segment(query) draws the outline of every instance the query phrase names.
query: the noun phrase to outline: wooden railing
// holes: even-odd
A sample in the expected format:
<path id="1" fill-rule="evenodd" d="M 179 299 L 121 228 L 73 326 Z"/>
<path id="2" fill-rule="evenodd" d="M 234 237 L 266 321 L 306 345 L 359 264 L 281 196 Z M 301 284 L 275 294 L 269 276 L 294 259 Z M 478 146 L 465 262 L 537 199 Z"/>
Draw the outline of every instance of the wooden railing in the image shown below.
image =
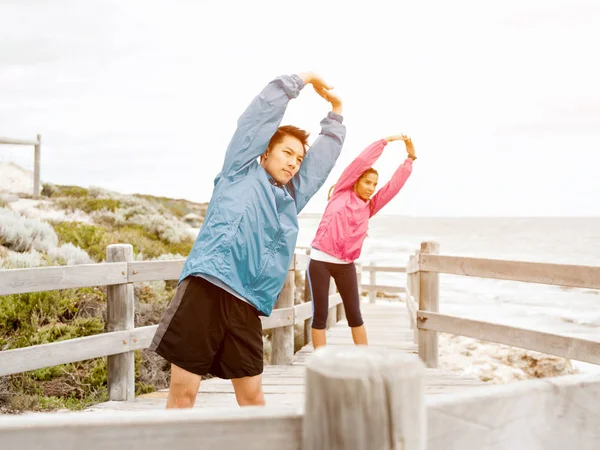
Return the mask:
<path id="1" fill-rule="evenodd" d="M 134 351 L 149 347 L 158 325 L 134 327 L 134 304 L 133 283 L 158 280 L 178 280 L 185 260 L 149 261 L 134 261 L 132 245 L 127 244 L 118 244 L 107 247 L 107 263 L 86 265 L 0 270 L 0 295 L 18 294 L 53 290 L 99 286 L 107 286 L 107 312 L 106 333 L 80 338 L 10 350 L 0 351 L 0 376 L 33 370 L 100 357 L 108 356 L 108 388 L 110 400 L 132 400 L 134 396 Z M 295 271 L 305 271 L 309 256 L 296 252 L 281 293 L 270 317 L 261 317 L 263 330 L 273 329 L 271 364 L 291 364 L 294 356 L 294 326 L 301 324 L 304 328 L 304 345 L 310 341 L 310 326 L 313 310 L 311 302 L 294 305 Z M 343 304 L 332 279 L 330 286 L 328 328 L 344 318 Z M 405 268 L 392 268 L 397 271 Z"/>
<path id="2" fill-rule="evenodd" d="M 306 362 L 305 398 L 303 410 L 276 406 L 223 409 L 160 410 L 125 412 L 49 414 L 0 418 L 0 439 L 3 448 L 62 450 L 79 448 L 84 444 L 88 450 L 112 449 L 145 450 L 202 446 L 216 449 L 243 448 L 320 450 L 331 449 L 475 450 L 490 448 L 591 449 L 600 448 L 600 376 L 575 375 L 476 388 L 454 394 L 425 396 L 425 367 L 437 364 L 437 332 L 444 331 L 598 363 L 600 343 L 438 314 L 440 273 L 446 273 L 598 289 L 600 285 L 600 267 L 542 264 L 441 256 L 436 243 L 423 243 L 407 265 L 406 303 L 417 334 L 420 358 L 376 347 L 346 346 L 326 346 L 313 353 Z M 109 247 L 110 262 L 97 265 L 0 271 L 0 295 L 49 289 L 73 288 L 103 284 L 110 286 L 108 302 L 113 311 L 130 304 L 132 282 L 178 278 L 183 261 L 131 262 L 128 246 L 118 245 Z M 120 355 L 148 346 L 156 326 L 115 331 L 64 342 L 0 352 L 0 369 L 10 368 L 9 373 L 107 355 Z M 263 323 L 264 328 L 286 328 L 310 318 L 310 303 L 289 307 L 294 271 L 305 269 L 307 255 L 295 255 L 281 298 L 288 297 Z M 128 387 L 119 370 L 113 371 L 112 395 L 128 393 Z M 280 353 L 289 355 L 289 335 L 284 333 L 277 339 L 288 339 Z M 339 296 L 332 293 L 329 304 L 339 312 Z M 120 326 L 131 326 L 126 319 Z"/>
<path id="3" fill-rule="evenodd" d="M 25 145 L 34 147 L 34 170 L 33 193 L 33 197 L 39 197 L 41 192 L 40 176 L 41 162 L 41 137 L 38 133 L 36 140 L 29 140 L 15 139 L 3 137 L 0 137 L 0 144 L 13 145 Z"/>
<path id="4" fill-rule="evenodd" d="M 76 450 L 84 447 L 88 450 L 151 450 L 201 448 L 224 450 L 238 448 L 268 450 L 292 449 L 297 450 L 429 450 L 534 449 L 555 450 L 571 448 L 590 450 L 600 448 L 600 377 L 587 375 L 574 375 L 469 389 L 463 393 L 426 396 L 424 364 L 417 356 L 382 348 L 363 346 L 324 346 L 307 358 L 303 408 L 278 406 L 173 410 L 108 411 L 103 413 L 77 412 L 66 414 L 46 414 L 0 417 L 0 441 L 3 449 L 52 450 Z"/>
<path id="5" fill-rule="evenodd" d="M 600 365 L 600 342 L 487 322 L 462 318 L 439 313 L 439 273 L 485 278 L 489 278 L 579 288 L 600 289 L 600 267 L 486 259 L 440 255 L 438 243 L 432 242 L 423 242 L 419 251 L 410 257 L 407 267 L 407 276 L 406 303 L 419 347 L 419 355 L 428 367 L 436 367 L 438 363 L 438 347 L 437 332 L 444 332 L 522 348 L 562 357 Z"/>
<path id="6" fill-rule="evenodd" d="M 376 303 L 377 292 L 394 293 L 405 293 L 405 288 L 401 286 L 383 285 L 377 285 L 377 272 L 398 273 L 406 273 L 406 267 L 386 266 L 377 266 L 376 262 L 373 261 L 368 265 L 357 264 L 359 272 L 359 276 L 361 276 L 362 272 L 369 272 L 369 284 L 361 284 L 361 288 L 369 293 L 369 297 L 370 303 Z"/>

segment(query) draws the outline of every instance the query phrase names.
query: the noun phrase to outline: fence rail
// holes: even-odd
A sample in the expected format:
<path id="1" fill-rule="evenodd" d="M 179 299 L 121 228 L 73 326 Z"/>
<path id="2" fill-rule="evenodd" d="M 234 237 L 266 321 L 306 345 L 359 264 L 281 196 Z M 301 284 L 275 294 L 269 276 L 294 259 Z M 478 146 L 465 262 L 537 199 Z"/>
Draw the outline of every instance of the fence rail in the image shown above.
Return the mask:
<path id="1" fill-rule="evenodd" d="M 574 265 L 528 262 L 451 256 L 421 253 L 418 264 L 421 271 L 477 277 L 517 281 L 580 288 L 600 289 L 600 267 Z"/>
<path id="2" fill-rule="evenodd" d="M 438 243 L 424 242 L 406 264 L 406 268 L 374 265 L 358 265 L 359 273 L 369 272 L 370 283 L 361 285 L 359 289 L 368 291 L 370 300 L 374 301 L 377 291 L 401 292 L 404 298 L 419 350 L 419 355 L 428 367 L 436 367 L 438 355 L 437 332 L 445 332 L 514 346 L 600 365 L 600 342 L 439 314 L 439 273 L 595 289 L 600 288 L 600 267 L 497 260 L 440 255 Z M 117 394 L 112 395 L 111 399 L 131 399 L 133 351 L 148 347 L 156 326 L 133 328 L 133 283 L 157 280 L 178 280 L 185 260 L 157 261 L 133 261 L 125 243 L 107 247 L 107 263 L 77 266 L 0 270 L 0 295 L 4 295 L 60 289 L 100 286 L 108 286 L 107 317 L 107 333 L 81 338 L 0 352 L 0 376 L 66 363 L 106 356 L 114 363 L 115 374 L 108 373 L 112 379 L 122 381 Z M 309 255 L 297 252 L 290 266 L 287 279 L 277 304 L 270 317 L 261 317 L 263 329 L 273 329 L 273 356 L 275 364 L 289 364 L 293 357 L 294 327 L 304 325 L 304 343 L 310 342 L 311 302 L 294 305 L 295 272 L 306 270 Z M 343 319 L 343 305 L 333 283 L 330 296 L 328 327 Z M 406 287 L 376 285 L 376 272 L 406 273 Z"/>
<path id="3" fill-rule="evenodd" d="M 133 255 L 130 244 L 118 244 L 107 247 L 107 263 L 69 266 L 0 270 L 0 295 L 20 294 L 53 290 L 102 286 L 108 286 L 107 313 L 107 332 L 91 336 L 9 350 L 0 351 L 0 376 L 107 356 L 113 373 L 109 370 L 109 383 L 116 391 L 109 393 L 111 400 L 125 400 L 133 398 L 133 351 L 148 348 L 158 325 L 133 328 L 133 296 L 132 283 L 161 280 L 178 280 L 185 260 L 151 261 L 132 261 Z M 274 362 L 281 364 L 292 363 L 294 343 L 294 326 L 304 325 L 304 340 L 306 344 L 310 338 L 310 321 L 313 311 L 311 301 L 294 306 L 293 299 L 295 272 L 306 270 L 309 256 L 298 252 L 294 257 L 279 301 L 269 317 L 261 317 L 263 330 L 281 330 L 274 334 L 272 345 Z M 332 289 L 329 298 L 329 327 L 343 318 L 343 303 L 332 281 Z M 392 268 L 399 272 L 403 268 Z M 287 304 L 280 304 L 283 298 Z"/>
<path id="4" fill-rule="evenodd" d="M 461 450 L 535 448 L 550 450 L 600 448 L 600 377 L 587 375 L 571 375 L 541 380 L 537 379 L 504 385 L 494 385 L 471 389 L 460 393 L 426 396 L 423 363 L 414 355 L 404 355 L 373 347 L 326 347 L 309 356 L 307 360 L 304 409 L 277 406 L 232 408 L 173 410 L 112 411 L 101 414 L 85 412 L 12 416 L 0 419 L 0 436 L 4 449 L 21 448 L 31 450 L 76 450 L 84 445 L 87 450 L 162 450 L 166 447 L 181 448 L 209 448 L 217 450 L 240 448 L 267 450 L 328 450 L 346 448 L 361 450 L 382 449 L 427 450 Z"/>
<path id="5" fill-rule="evenodd" d="M 34 146 L 34 170 L 33 193 L 34 197 L 39 197 L 41 192 L 40 176 L 41 164 L 41 137 L 38 133 L 36 140 L 27 140 L 10 138 L 4 137 L 0 137 L 0 144 L 13 145 L 21 145 Z"/>
<path id="6" fill-rule="evenodd" d="M 444 332 L 522 348 L 557 356 L 596 364 L 600 364 L 600 342 L 573 337 L 446 315 L 439 313 L 439 274 L 447 274 L 581 288 L 600 289 L 600 267 L 476 258 L 440 255 L 438 243 L 424 242 L 407 263 L 406 298 L 407 309 L 415 332 L 415 340 L 419 345 L 419 354 L 428 367 L 437 367 L 438 350 L 437 333 Z"/>

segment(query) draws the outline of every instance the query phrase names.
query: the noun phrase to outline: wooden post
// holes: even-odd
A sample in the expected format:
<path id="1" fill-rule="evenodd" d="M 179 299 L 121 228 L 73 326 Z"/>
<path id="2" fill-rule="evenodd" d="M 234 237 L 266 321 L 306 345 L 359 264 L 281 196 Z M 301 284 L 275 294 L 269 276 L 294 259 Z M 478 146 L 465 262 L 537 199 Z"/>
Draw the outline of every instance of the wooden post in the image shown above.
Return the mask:
<path id="1" fill-rule="evenodd" d="M 426 417 L 424 387 L 424 366 L 417 356 L 368 346 L 325 346 L 316 350 L 307 360 L 306 367 L 305 410 L 302 431 L 302 450 L 320 450 L 424 450 L 426 446 Z"/>
<path id="2" fill-rule="evenodd" d="M 312 342 L 312 317 L 307 319 L 304 322 L 304 345 L 306 345 Z"/>
<path id="3" fill-rule="evenodd" d="M 119 401 L 134 400 L 135 392 L 134 351 L 127 352 L 107 357 L 107 372 L 109 400 Z M 134 329 L 134 295 L 132 282 L 123 284 L 107 286 L 107 315 L 106 328 L 108 332 Z M 106 262 L 128 262 L 133 260 L 133 249 L 131 244 L 115 244 L 107 246 L 106 257 Z"/>
<path id="4" fill-rule="evenodd" d="M 272 347 L 271 364 L 276 365 L 283 365 L 292 364 L 294 353 L 294 324 L 288 326 L 275 328 L 272 334 Z M 294 307 L 295 274 L 295 270 L 289 270 L 281 292 L 275 305 L 276 309 Z"/>
<path id="5" fill-rule="evenodd" d="M 357 272 L 357 278 L 358 288 L 359 298 L 361 297 L 362 293 L 362 276 L 363 268 L 362 263 L 358 263 L 356 264 Z"/>
<path id="6" fill-rule="evenodd" d="M 41 136 L 39 133 L 37 136 L 37 143 L 34 148 L 34 184 L 33 195 L 35 198 L 39 198 L 41 193 L 40 184 L 41 159 Z"/>
<path id="7" fill-rule="evenodd" d="M 405 295 L 407 306 L 410 300 L 409 296 L 413 295 L 414 297 L 414 289 L 413 285 L 414 285 L 413 281 L 414 279 L 413 274 L 407 272 L 409 271 L 407 270 L 405 282 L 406 282 L 406 290 Z M 407 268 L 410 268 L 414 259 L 413 255 L 410 255 L 407 264 Z M 413 324 L 411 320 L 411 328 Z M 409 313 L 410 315 L 410 309 L 408 309 Z"/>
<path id="8" fill-rule="evenodd" d="M 414 290 L 413 298 L 414 298 L 416 303 L 416 307 L 419 308 L 420 296 L 420 274 L 421 273 L 417 272 L 412 274 L 412 286 Z M 417 320 L 417 325 L 414 331 L 413 340 L 415 344 L 418 344 L 418 339 L 419 333 L 418 322 Z M 418 263 L 419 259 L 419 248 L 414 253 L 413 259 Z"/>
<path id="9" fill-rule="evenodd" d="M 336 322 L 338 322 L 346 320 L 346 318 L 344 306 L 343 302 L 341 303 L 339 303 L 336 307 Z"/>
<path id="10" fill-rule="evenodd" d="M 333 306 L 328 309 L 328 314 L 326 328 L 328 329 L 336 325 L 337 321 L 337 306 Z M 330 279 L 329 291 L 329 295 L 335 295 L 337 291 L 336 285 L 332 276 Z"/>
<path id="11" fill-rule="evenodd" d="M 305 346 L 312 341 L 312 316 L 304 321 L 304 340 Z M 309 277 L 308 264 L 305 273 L 304 302 L 312 302 L 312 295 L 310 286 Z M 306 254 L 310 256 L 310 248 L 305 249 Z M 309 262 L 310 265 L 310 259 Z"/>
<path id="12" fill-rule="evenodd" d="M 407 273 L 406 276 L 406 283 L 407 289 L 406 294 L 411 294 L 413 293 L 413 289 L 412 284 L 413 278 L 411 273 Z M 410 255 L 408 260 L 407 267 L 410 267 L 413 260 L 413 255 Z"/>
<path id="13" fill-rule="evenodd" d="M 407 290 L 411 295 L 414 300 L 413 304 L 418 311 L 419 307 L 418 303 L 419 301 L 419 272 L 415 272 L 413 273 L 407 273 L 406 276 Z M 415 250 L 414 254 L 409 256 L 408 267 L 414 267 L 418 262 L 419 254 L 419 250 Z M 419 333 L 418 322 L 413 324 L 413 322 L 411 319 L 411 327 L 413 330 L 413 342 L 418 344 L 418 335 Z M 407 294 L 407 305 L 410 300 Z M 412 312 L 409 308 L 409 314 Z"/>
<path id="14" fill-rule="evenodd" d="M 419 271 L 419 309 L 424 311 L 439 312 L 439 274 L 435 272 L 429 272 Z M 435 368 L 438 364 L 438 335 L 436 331 L 426 330 L 420 329 L 418 335 L 418 354 L 428 368 Z M 439 244 L 435 242 L 422 242 L 420 253 L 439 254 Z"/>
<path id="15" fill-rule="evenodd" d="M 306 345 L 312 342 L 312 316 L 304 320 L 304 345 Z"/>
<path id="16" fill-rule="evenodd" d="M 376 289 L 376 262 L 372 260 L 370 267 L 370 284 L 369 297 L 370 303 L 375 303 L 377 294 Z"/>
<path id="17" fill-rule="evenodd" d="M 304 340 L 305 346 L 312 341 L 312 334 L 311 330 L 312 326 L 312 316 L 304 321 Z M 304 302 L 312 302 L 312 295 L 309 281 L 308 264 L 305 273 Z M 306 254 L 310 256 L 310 248 L 305 249 Z M 310 259 L 309 262 L 310 265 Z"/>

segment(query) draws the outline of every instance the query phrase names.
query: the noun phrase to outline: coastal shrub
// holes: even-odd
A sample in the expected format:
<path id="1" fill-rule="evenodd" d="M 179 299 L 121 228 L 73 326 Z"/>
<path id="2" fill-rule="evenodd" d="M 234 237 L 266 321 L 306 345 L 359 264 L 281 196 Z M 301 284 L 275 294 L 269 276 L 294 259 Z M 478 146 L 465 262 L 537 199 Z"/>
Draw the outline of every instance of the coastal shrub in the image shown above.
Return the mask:
<path id="1" fill-rule="evenodd" d="M 7 208 L 0 208 L 0 245 L 17 252 L 27 252 L 31 250 L 44 251 L 57 246 L 58 242 L 58 237 L 50 224 L 41 221 L 37 219 L 24 217 L 18 213 Z"/>
<path id="2" fill-rule="evenodd" d="M 8 252 L 3 258 L 1 266 L 5 269 L 15 269 L 32 268 L 39 267 L 43 265 L 43 261 L 44 255 L 36 250 L 31 251 L 22 253 L 18 252 Z"/>
<path id="3" fill-rule="evenodd" d="M 82 249 L 85 249 L 90 258 L 94 261 L 101 262 L 105 260 L 106 248 L 111 239 L 108 232 L 105 227 L 86 224 L 78 222 L 58 222 L 53 224 L 54 229 L 58 237 L 61 244 L 71 244 Z"/>
<path id="4" fill-rule="evenodd" d="M 58 207 L 67 211 L 74 212 L 78 210 L 89 213 L 102 210 L 115 211 L 120 207 L 120 203 L 118 200 L 110 199 L 104 199 L 89 197 L 62 197 L 57 199 L 55 203 Z"/>
<path id="5" fill-rule="evenodd" d="M 71 243 L 66 243 L 58 247 L 48 250 L 48 256 L 50 261 L 58 265 L 69 265 L 90 264 L 94 262 L 87 252 L 76 246 Z"/>

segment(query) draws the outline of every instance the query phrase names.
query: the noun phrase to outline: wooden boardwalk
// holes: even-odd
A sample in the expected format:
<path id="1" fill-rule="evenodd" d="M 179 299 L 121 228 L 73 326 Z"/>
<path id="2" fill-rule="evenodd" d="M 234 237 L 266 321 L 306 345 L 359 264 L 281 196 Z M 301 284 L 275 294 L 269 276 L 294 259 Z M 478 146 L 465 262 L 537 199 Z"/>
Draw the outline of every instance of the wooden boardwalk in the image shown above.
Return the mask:
<path id="1" fill-rule="evenodd" d="M 376 304 L 364 303 L 361 306 L 369 339 L 369 345 L 387 348 L 392 352 L 417 353 L 417 348 L 413 341 L 413 334 L 404 302 L 386 303 L 381 302 Z M 263 376 L 263 387 L 267 406 L 275 405 L 279 406 L 302 407 L 304 402 L 305 361 L 314 349 L 310 343 L 297 352 L 292 365 L 284 365 L 266 366 Z M 230 381 L 215 378 L 202 381 L 194 408 L 218 408 L 237 407 L 234 392 Z M 436 369 L 426 369 L 426 394 L 450 393 L 486 384 L 475 379 Z M 108 402 L 93 406 L 87 411 L 124 411 L 154 409 L 161 409 L 165 407 L 168 390 L 167 389 L 140 396 L 130 402 Z M 341 321 L 327 331 L 328 345 L 352 345 L 351 333 L 345 321 Z"/>

